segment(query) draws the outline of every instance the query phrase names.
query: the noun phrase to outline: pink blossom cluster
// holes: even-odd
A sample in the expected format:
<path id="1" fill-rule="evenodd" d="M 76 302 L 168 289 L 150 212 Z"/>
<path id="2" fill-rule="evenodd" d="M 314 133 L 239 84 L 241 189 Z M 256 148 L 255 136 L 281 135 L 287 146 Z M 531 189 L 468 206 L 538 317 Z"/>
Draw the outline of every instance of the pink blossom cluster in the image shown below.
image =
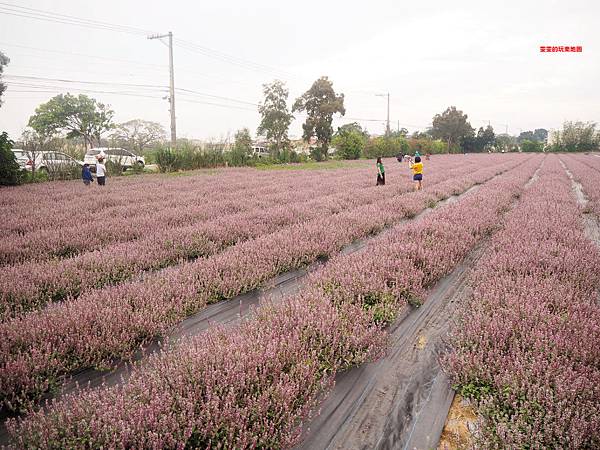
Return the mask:
<path id="1" fill-rule="evenodd" d="M 503 230 L 492 239 L 491 245 L 471 276 L 472 296 L 464 306 L 451 337 L 452 352 L 445 357 L 444 363 L 457 387 L 463 394 L 476 400 L 483 418 L 478 444 L 482 448 L 538 448 L 591 449 L 600 447 L 600 307 L 597 289 L 600 285 L 600 252 L 597 246 L 586 238 L 582 218 L 569 180 L 556 156 L 547 157 L 539 179 L 523 196 L 518 206 L 510 215 Z"/>
<path id="2" fill-rule="evenodd" d="M 510 167 L 524 164 L 525 158 L 516 158 L 496 167 L 484 168 L 431 186 L 422 191 L 398 195 L 371 194 L 383 200 L 334 214 L 330 214 L 234 245 L 218 254 L 174 267 L 140 280 L 91 291 L 78 297 L 0 324 L 0 390 L 5 407 L 18 410 L 50 388 L 61 375 L 92 366 L 101 367 L 110 366 L 115 358 L 129 358 L 139 346 L 163 334 L 175 324 L 209 304 L 252 290 L 278 274 L 307 264 L 322 256 L 332 255 L 344 245 L 378 231 L 403 219 L 414 215 L 436 201 L 464 191 L 475 184 L 481 183 Z"/>
<path id="3" fill-rule="evenodd" d="M 417 284 L 404 271 L 420 273 L 419 288 L 424 289 L 449 271 L 478 240 L 495 229 L 501 216 L 520 192 L 540 161 L 536 158 L 505 175 L 491 181 L 456 203 L 433 212 L 411 225 L 394 228 L 384 235 L 372 240 L 363 253 L 336 258 L 313 281 L 312 287 L 285 302 L 264 304 L 246 321 L 237 328 L 216 328 L 151 358 L 151 362 L 134 371 L 128 383 L 117 387 L 83 391 L 52 403 L 48 412 L 38 412 L 10 425 L 17 446 L 44 448 L 72 447 L 83 441 L 89 447 L 142 448 L 230 447 L 241 448 L 268 447 L 279 448 L 293 446 L 299 435 L 299 426 L 331 383 L 335 372 L 380 355 L 386 339 L 384 331 L 374 318 L 371 308 L 356 299 L 363 291 L 350 290 L 344 295 L 323 289 L 325 280 L 345 280 L 348 266 L 362 274 L 373 267 L 370 260 L 374 254 L 395 273 L 391 274 L 398 288 L 410 289 Z M 424 277 L 420 265 L 424 260 L 409 259 L 420 234 L 424 234 L 423 245 L 428 249 L 420 254 L 434 268 Z M 377 295 L 389 288 L 379 272 L 366 282 L 374 286 L 371 291 Z M 466 225 L 468 229 L 456 236 L 447 227 L 461 228 Z M 412 236 L 403 251 L 399 251 L 405 234 Z M 409 261 L 393 268 L 393 260 L 399 257 Z M 442 223 L 442 231 L 435 231 L 437 223 Z M 424 192 L 416 192 L 411 197 L 423 196 Z M 403 306 L 403 298 L 395 306 Z"/>
<path id="4" fill-rule="evenodd" d="M 211 219 L 176 228 L 156 227 L 156 221 L 163 218 L 160 211 L 146 221 L 144 237 L 132 241 L 116 243 L 95 251 L 62 260 L 32 261 L 0 269 L 0 320 L 32 310 L 40 309 L 47 303 L 79 296 L 82 292 L 108 285 L 114 285 L 132 279 L 144 271 L 161 269 L 186 260 L 213 255 L 234 244 L 262 236 L 292 225 L 391 198 L 411 189 L 410 181 L 406 178 L 391 189 L 381 190 L 374 186 L 356 186 L 355 173 L 340 175 L 346 171 L 337 171 L 338 175 L 324 184 L 327 195 L 320 195 L 311 187 L 280 190 L 273 202 L 257 200 L 250 192 L 246 201 L 254 207 L 246 211 L 223 215 L 217 214 Z M 459 169 L 432 167 L 429 183 L 434 185 L 463 171 L 465 167 L 455 163 Z M 196 205 L 193 210 L 202 211 L 204 206 Z M 79 230 L 81 236 L 85 235 L 85 230 Z M 473 167 L 477 163 L 473 162 L 467 168 Z M 239 204 L 239 193 L 235 192 Z"/>

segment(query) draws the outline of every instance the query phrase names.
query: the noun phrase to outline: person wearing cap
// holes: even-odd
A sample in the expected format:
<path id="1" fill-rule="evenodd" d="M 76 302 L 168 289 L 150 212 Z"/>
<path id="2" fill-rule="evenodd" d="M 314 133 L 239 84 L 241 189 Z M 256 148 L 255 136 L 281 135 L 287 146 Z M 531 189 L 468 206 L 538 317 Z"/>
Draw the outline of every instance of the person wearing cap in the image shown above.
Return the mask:
<path id="1" fill-rule="evenodd" d="M 89 168 L 89 164 L 85 163 L 82 168 L 82 177 L 83 183 L 87 186 L 88 186 L 93 182 L 93 178 L 91 172 Z"/>

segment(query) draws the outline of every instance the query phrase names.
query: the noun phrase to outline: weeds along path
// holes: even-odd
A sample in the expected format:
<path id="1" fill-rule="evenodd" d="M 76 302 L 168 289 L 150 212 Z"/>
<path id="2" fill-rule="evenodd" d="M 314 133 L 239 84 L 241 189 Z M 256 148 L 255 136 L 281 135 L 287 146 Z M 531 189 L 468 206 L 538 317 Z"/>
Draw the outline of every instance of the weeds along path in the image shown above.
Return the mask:
<path id="1" fill-rule="evenodd" d="M 450 321 L 457 307 L 466 297 L 468 290 L 467 279 L 471 268 L 478 262 L 489 243 L 489 237 L 482 237 L 450 273 L 431 287 L 422 306 L 405 308 L 399 317 L 389 327 L 389 350 L 386 356 L 379 361 L 353 368 L 338 375 L 334 389 L 322 405 L 320 415 L 306 425 L 302 443 L 297 447 L 303 449 L 319 448 L 336 449 L 428 449 L 436 447 L 443 429 L 446 416 L 454 395 L 447 378 L 441 369 L 438 360 L 444 348 L 443 341 L 448 332 Z M 521 189 L 527 189 L 538 176 L 539 167 L 521 180 Z M 515 205 L 515 199 L 512 205 L 503 209 L 502 216 Z M 461 203 L 449 207 L 461 208 Z M 429 219 L 435 220 L 433 213 Z"/>
<path id="2" fill-rule="evenodd" d="M 283 204 L 265 205 L 241 213 L 217 217 L 211 220 L 180 228 L 159 230 L 142 239 L 110 245 L 99 250 L 62 260 L 29 262 L 4 268 L 0 271 L 0 318 L 5 319 L 33 310 L 43 308 L 46 303 L 61 301 L 70 297 L 76 297 L 87 291 L 127 281 L 147 271 L 152 271 L 177 264 L 187 260 L 214 255 L 235 244 L 260 237 L 288 227 L 325 216 L 336 214 L 379 201 L 384 207 L 386 201 L 397 202 L 398 195 L 408 192 L 413 188 L 407 179 L 398 186 L 386 186 L 383 190 L 373 186 L 354 189 L 355 180 L 347 179 L 336 193 L 311 199 L 311 195 L 300 195 L 295 199 L 295 191 L 281 195 L 280 199 L 287 199 Z M 439 169 L 431 175 L 432 187 L 459 174 L 461 169 L 446 171 Z M 498 166 L 509 167 L 514 162 Z M 153 222 L 152 228 L 158 228 Z"/>
<path id="3" fill-rule="evenodd" d="M 570 157 L 549 156 L 536 184 L 522 196 L 520 203 L 507 218 L 503 229 L 492 238 L 492 243 L 470 277 L 472 292 L 460 308 L 459 319 L 453 327 L 449 340 L 451 351 L 443 357 L 443 364 L 462 395 L 475 401 L 481 421 L 474 444 L 478 448 L 546 448 L 591 449 L 600 447 L 600 327 L 600 303 L 597 296 L 600 283 L 600 248 L 594 243 L 585 217 L 587 206 L 579 186 L 573 179 L 588 183 L 583 166 L 574 164 Z"/>
<path id="4" fill-rule="evenodd" d="M 83 439 L 91 447 L 195 447 L 218 446 L 282 448 L 291 446 L 298 438 L 298 426 L 332 382 L 335 373 L 381 354 L 386 334 L 378 324 L 390 322 L 412 302 L 422 299 L 425 292 L 464 259 L 472 247 L 495 228 L 500 217 L 519 193 L 539 162 L 537 158 L 504 175 L 495 179 L 453 204 L 435 211 L 410 224 L 396 227 L 368 244 L 369 251 L 338 256 L 310 276 L 310 286 L 283 302 L 266 302 L 237 327 L 216 327 L 150 359 L 147 364 L 133 372 L 128 383 L 115 387 L 88 390 L 52 403 L 49 411 L 33 413 L 27 418 L 10 426 L 17 446 L 68 447 Z M 413 251 L 416 242 L 422 242 L 422 251 Z"/>
<path id="5" fill-rule="evenodd" d="M 262 176 L 254 177 L 250 172 L 231 180 L 231 186 L 218 178 L 213 185 L 197 187 L 188 179 L 187 184 L 167 186 L 155 199 L 152 193 L 146 193 L 142 201 L 131 198 L 131 193 L 123 189 L 116 189 L 100 198 L 91 197 L 83 209 L 94 213 L 81 215 L 82 210 L 76 211 L 67 203 L 36 204 L 36 209 L 22 208 L 20 216 L 10 216 L 10 227 L 21 231 L 17 233 L 6 233 L 9 238 L 0 243 L 0 265 L 65 258 L 99 249 L 112 244 L 140 239 L 148 240 L 151 236 L 216 218 L 222 219 L 228 215 L 262 209 L 280 204 L 290 204 L 314 199 L 346 191 L 360 192 L 373 184 L 367 182 L 368 169 L 334 170 L 325 177 L 320 173 L 306 172 L 303 177 L 276 175 L 266 179 Z M 129 200 L 124 206 L 108 211 L 98 211 L 97 204 L 117 202 L 122 198 Z M 30 232 L 23 231 L 47 222 L 53 218 L 52 226 Z M 432 174 L 444 167 L 439 159 L 431 164 Z M 411 185 L 406 177 L 399 185 L 406 188 Z M 81 191 L 83 196 L 89 197 L 90 189 Z M 73 220 L 73 215 L 79 217 L 76 224 Z M 456 161 L 447 168 L 459 165 Z"/>
<path id="6" fill-rule="evenodd" d="M 402 197 L 402 205 L 393 199 L 383 204 L 371 205 L 298 225 L 290 231 L 284 230 L 265 237 L 237 245 L 219 255 L 162 272 L 160 276 L 99 291 L 92 295 L 65 302 L 0 325 L 0 353 L 2 357 L 0 380 L 5 407 L 16 411 L 55 386 L 61 376 L 90 367 L 112 367 L 120 359 L 131 359 L 139 347 L 167 333 L 176 324 L 212 303 L 250 291 L 276 275 L 303 266 L 321 257 L 335 253 L 345 245 L 419 212 L 428 205 L 493 177 L 499 169 L 491 168 L 481 170 Z"/>

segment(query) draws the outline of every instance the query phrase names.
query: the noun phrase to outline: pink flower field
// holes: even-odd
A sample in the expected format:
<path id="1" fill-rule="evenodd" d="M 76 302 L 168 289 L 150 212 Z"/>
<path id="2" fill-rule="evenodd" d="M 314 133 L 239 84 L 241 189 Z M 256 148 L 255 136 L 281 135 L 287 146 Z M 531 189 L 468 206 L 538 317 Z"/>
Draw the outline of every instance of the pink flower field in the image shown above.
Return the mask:
<path id="1" fill-rule="evenodd" d="M 2 190 L 0 228 L 7 237 L 0 251 L 0 400 L 6 421 L 9 448 L 61 449 L 66 448 L 290 448 L 300 444 L 339 377 L 351 369 L 386 357 L 392 333 L 432 298 L 429 294 L 475 252 L 482 253 L 468 269 L 468 295 L 456 305 L 439 359 L 454 389 L 471 400 L 480 418 L 472 438 L 476 448 L 600 448 L 600 247 L 588 229 L 600 216 L 600 165 L 586 156 L 497 154 L 493 155 L 439 155 L 426 162 L 424 190 L 414 192 L 408 169 L 394 160 L 386 161 L 386 186 L 375 186 L 375 167 L 366 161 L 336 170 L 265 171 L 237 169 L 175 177 L 159 175 L 114 180 L 101 197 L 73 182 L 57 182 Z M 277 299 L 265 300 L 240 321 L 226 326 L 216 323 L 206 331 L 170 345 L 134 365 L 128 378 L 115 385 L 80 389 L 59 398 L 52 398 L 70 376 L 88 368 L 109 370 L 170 333 L 178 324 L 208 307 L 267 285 L 275 276 L 311 265 L 300 290 Z M 344 251 L 352 244 L 361 243 L 357 251 Z M 585 203 L 575 194 L 579 185 Z"/>

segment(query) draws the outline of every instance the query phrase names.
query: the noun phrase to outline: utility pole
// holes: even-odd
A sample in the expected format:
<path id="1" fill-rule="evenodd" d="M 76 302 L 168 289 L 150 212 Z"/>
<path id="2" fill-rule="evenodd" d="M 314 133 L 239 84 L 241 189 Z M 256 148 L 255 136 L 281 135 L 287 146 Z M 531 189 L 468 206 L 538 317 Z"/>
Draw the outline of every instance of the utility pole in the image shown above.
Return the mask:
<path id="1" fill-rule="evenodd" d="M 174 71 L 173 58 L 173 36 L 172 32 L 168 32 L 168 34 L 159 35 L 159 34 L 148 36 L 148 39 L 159 39 L 167 37 L 169 38 L 169 63 L 170 81 L 169 94 L 170 110 L 171 126 L 170 124 L 171 132 L 171 147 L 173 150 L 176 146 L 176 126 L 175 103 Z"/>
<path id="2" fill-rule="evenodd" d="M 390 94 L 388 93 L 386 94 L 376 94 L 376 96 L 385 97 L 387 96 L 387 112 L 386 131 L 386 136 L 390 136 Z"/>
<path id="3" fill-rule="evenodd" d="M 386 131 L 389 137 L 390 133 L 390 95 L 391 94 L 387 93 L 387 122 Z"/>

